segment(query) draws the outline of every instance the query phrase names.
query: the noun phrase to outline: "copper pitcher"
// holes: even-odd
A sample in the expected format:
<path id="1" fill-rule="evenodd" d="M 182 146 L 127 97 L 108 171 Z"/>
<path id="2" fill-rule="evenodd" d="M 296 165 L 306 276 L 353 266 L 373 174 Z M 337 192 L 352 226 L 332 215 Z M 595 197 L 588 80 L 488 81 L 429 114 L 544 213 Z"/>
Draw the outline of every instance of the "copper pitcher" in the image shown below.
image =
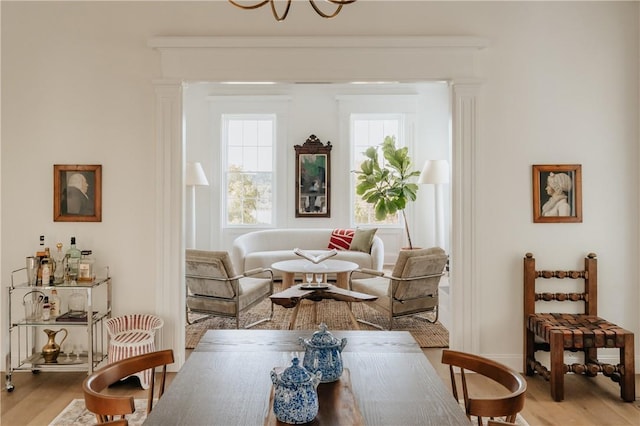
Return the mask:
<path id="1" fill-rule="evenodd" d="M 47 334 L 48 338 L 48 342 L 43 346 L 42 351 L 42 355 L 46 363 L 56 363 L 60 352 L 60 348 L 64 341 L 66 340 L 68 333 L 67 329 L 61 328 L 60 330 L 56 331 L 49 329 L 42 330 Z M 55 340 L 56 334 L 64 330 L 64 336 L 60 344 L 57 344 Z"/>

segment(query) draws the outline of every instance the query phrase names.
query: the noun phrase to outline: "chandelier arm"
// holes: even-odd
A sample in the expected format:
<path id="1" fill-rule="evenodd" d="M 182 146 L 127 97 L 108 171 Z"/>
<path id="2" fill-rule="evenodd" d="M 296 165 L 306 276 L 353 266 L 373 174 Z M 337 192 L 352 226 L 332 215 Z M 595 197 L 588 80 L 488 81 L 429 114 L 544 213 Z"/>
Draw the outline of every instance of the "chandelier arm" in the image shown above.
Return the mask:
<path id="1" fill-rule="evenodd" d="M 287 3 L 286 7 L 282 15 L 280 16 L 279 16 L 275 6 L 275 1 L 273 0 L 269 0 L 273 16 L 279 22 L 280 22 L 284 21 L 288 14 L 291 6 L 292 0 L 288 0 Z"/>
<path id="2" fill-rule="evenodd" d="M 327 14 L 322 11 L 318 7 L 315 3 L 315 0 L 309 0 L 309 1 L 311 5 L 318 15 L 319 15 L 324 18 L 332 18 L 338 15 L 338 14 L 341 10 L 343 6 L 343 4 L 337 3 L 333 0 L 332 3 L 339 4 L 335 11 L 331 14 Z"/>
<path id="3" fill-rule="evenodd" d="M 242 9 L 249 10 L 256 9 L 261 7 L 268 3 L 269 3 L 270 0 L 264 0 L 257 3 L 253 5 L 245 5 L 235 2 L 237 1 L 232 0 L 228 0 L 231 4 L 237 7 Z"/>
<path id="4" fill-rule="evenodd" d="M 346 5 L 351 4 L 357 1 L 358 0 L 325 0 L 327 1 L 334 4 L 342 5 Z"/>

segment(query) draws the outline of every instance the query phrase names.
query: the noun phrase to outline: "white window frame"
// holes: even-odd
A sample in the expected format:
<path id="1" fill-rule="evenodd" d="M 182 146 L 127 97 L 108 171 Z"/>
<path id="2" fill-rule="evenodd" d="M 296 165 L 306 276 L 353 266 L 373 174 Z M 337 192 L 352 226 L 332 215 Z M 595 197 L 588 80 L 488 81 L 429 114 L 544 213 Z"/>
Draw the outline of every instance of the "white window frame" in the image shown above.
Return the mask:
<path id="1" fill-rule="evenodd" d="M 281 205 L 278 188 L 281 187 L 284 171 L 279 173 L 276 160 L 281 147 L 287 146 L 287 133 L 288 109 L 291 100 L 291 96 L 273 95 L 213 95 L 206 98 L 211 103 L 211 119 L 215 124 L 213 128 L 212 141 L 219 140 L 214 151 L 215 157 L 213 163 L 218 165 L 219 177 L 222 183 L 219 193 L 216 198 L 220 216 L 219 225 L 221 230 L 263 229 L 276 227 L 279 214 L 278 210 Z M 270 224 L 227 224 L 227 217 L 226 181 L 227 165 L 226 139 L 224 133 L 223 116 L 251 116 L 274 116 L 275 120 L 272 153 L 272 162 L 273 166 L 272 177 L 273 186 L 272 191 L 272 207 Z"/>
<path id="2" fill-rule="evenodd" d="M 406 115 L 402 113 L 355 113 L 350 115 L 350 165 L 355 167 L 357 158 L 361 156 L 360 148 L 356 148 L 355 133 L 355 122 L 359 120 L 380 121 L 398 121 L 398 130 L 396 140 L 396 147 L 402 147 L 406 145 Z M 397 220 L 396 223 L 368 222 L 366 223 L 357 223 L 355 217 L 355 206 L 357 201 L 357 196 L 355 193 L 355 188 L 357 184 L 357 179 L 355 173 L 351 178 L 350 184 L 351 204 L 350 219 L 352 226 L 375 226 L 381 228 L 397 228 L 403 226 L 403 220 L 399 211 L 396 215 Z M 379 149 L 379 160 L 384 161 L 381 151 Z M 370 146 L 377 146 L 381 144 L 382 139 L 376 144 Z M 385 134 L 384 137 L 389 136 Z"/>
<path id="3" fill-rule="evenodd" d="M 350 154 L 349 167 L 354 166 L 355 158 L 360 154 L 356 152 L 353 130 L 353 118 L 378 118 L 401 117 L 402 122 L 396 142 L 397 146 L 408 146 L 411 153 L 414 146 L 415 122 L 417 111 L 418 95 L 408 94 L 385 94 L 383 95 L 340 95 L 336 97 L 339 105 L 339 112 L 341 127 L 346 140 L 349 140 L 349 148 Z M 355 190 L 356 180 L 353 176 L 349 182 L 349 220 L 351 227 L 362 226 L 374 226 L 378 228 L 393 230 L 404 230 L 404 222 L 401 214 L 398 218 L 398 222 L 394 224 L 381 224 L 377 223 L 365 224 L 355 224 L 355 205 L 356 197 Z"/>
<path id="4" fill-rule="evenodd" d="M 221 161 L 223 166 L 221 169 L 223 184 L 221 194 L 222 215 L 223 225 L 226 228 L 266 227 L 274 226 L 276 215 L 276 206 L 275 189 L 277 188 L 276 175 L 277 168 L 275 162 L 276 157 L 275 152 L 277 144 L 277 130 L 278 126 L 277 117 L 275 113 L 258 114 L 253 113 L 249 114 L 222 114 L 221 119 L 221 126 L 222 156 Z M 271 212 L 269 221 L 265 223 L 247 224 L 243 223 L 239 224 L 232 224 L 228 222 L 228 203 L 227 194 L 229 172 L 228 155 L 229 122 L 233 120 L 248 121 L 269 121 L 272 123 L 271 168 Z"/>

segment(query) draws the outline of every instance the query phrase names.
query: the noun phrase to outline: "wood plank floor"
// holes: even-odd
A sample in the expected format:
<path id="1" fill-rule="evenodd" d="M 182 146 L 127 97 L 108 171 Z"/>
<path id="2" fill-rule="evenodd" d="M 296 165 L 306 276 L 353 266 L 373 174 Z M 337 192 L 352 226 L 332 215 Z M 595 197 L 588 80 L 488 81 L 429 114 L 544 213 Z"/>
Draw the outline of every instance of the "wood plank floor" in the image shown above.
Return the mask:
<path id="1" fill-rule="evenodd" d="M 528 387 L 527 400 L 522 414 L 531 426 L 573 425 L 586 426 L 605 426 L 640 425 L 640 398 L 633 403 L 625 403 L 620 400 L 618 385 L 607 378 L 601 376 L 594 379 L 571 375 L 566 375 L 566 399 L 561 403 L 553 402 L 550 397 L 548 384 L 539 377 L 528 378 Z M 42 373 L 35 375 L 28 372 L 18 372 L 13 375 L 15 390 L 9 394 L 3 386 L 0 403 L 1 409 L 0 426 L 45 426 L 56 417 L 73 398 L 82 398 L 81 385 L 86 373 Z M 136 394 L 140 397 L 144 397 L 144 392 L 140 388 L 135 378 L 110 388 L 108 393 L 119 394 Z M 449 385 L 448 368 L 440 363 L 441 349 L 424 349 L 425 353 L 440 375 L 445 383 Z M 496 388 L 474 375 L 470 381 L 472 386 L 479 388 L 484 392 L 495 392 Z M 636 375 L 636 387 L 640 390 L 640 375 Z M 169 380 L 175 375 L 170 373 Z"/>

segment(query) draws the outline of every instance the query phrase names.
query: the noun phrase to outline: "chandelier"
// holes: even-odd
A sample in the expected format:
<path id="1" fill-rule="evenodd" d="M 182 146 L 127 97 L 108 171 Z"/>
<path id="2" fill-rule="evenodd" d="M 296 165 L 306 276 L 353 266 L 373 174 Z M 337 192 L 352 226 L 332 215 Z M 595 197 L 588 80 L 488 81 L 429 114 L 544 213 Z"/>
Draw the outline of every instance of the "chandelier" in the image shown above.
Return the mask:
<path id="1" fill-rule="evenodd" d="M 275 5 L 275 0 L 261 0 L 252 5 L 244 5 L 235 0 L 227 0 L 236 7 L 247 10 L 256 9 L 270 3 L 271 10 L 274 17 L 278 22 L 284 21 L 288 14 L 291 6 L 292 0 L 286 0 L 286 6 L 282 15 L 279 15 Z M 357 0 L 322 0 L 331 4 L 338 7 L 332 13 L 326 13 L 321 10 L 316 3 L 318 0 L 309 0 L 309 2 L 317 14 L 324 18 L 332 18 L 338 15 L 344 5 L 353 3 Z"/>

